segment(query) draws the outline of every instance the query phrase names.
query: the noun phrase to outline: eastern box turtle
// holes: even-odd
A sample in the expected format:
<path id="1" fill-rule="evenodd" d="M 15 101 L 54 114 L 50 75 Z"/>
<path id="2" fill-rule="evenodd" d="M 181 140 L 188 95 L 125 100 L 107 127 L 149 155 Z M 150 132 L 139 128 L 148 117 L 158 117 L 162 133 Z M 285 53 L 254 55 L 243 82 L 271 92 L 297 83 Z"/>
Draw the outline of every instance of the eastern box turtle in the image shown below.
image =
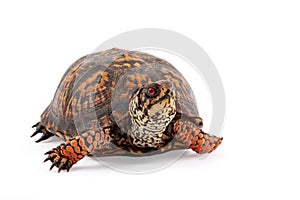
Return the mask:
<path id="1" fill-rule="evenodd" d="M 51 160 L 52 164 L 51 169 L 56 166 L 58 171 L 70 169 L 74 164 L 86 156 L 143 156 L 166 152 L 170 150 L 185 149 L 189 148 L 200 154 L 213 152 L 220 144 L 223 138 L 210 135 L 202 131 L 202 120 L 199 116 L 193 91 L 188 83 L 180 73 L 171 64 L 164 60 L 143 52 L 122 50 L 114 48 L 109 50 L 90 54 L 79 59 L 71 65 L 64 75 L 50 104 L 42 114 L 40 122 L 34 125 L 36 129 L 32 136 L 42 132 L 42 137 L 35 142 L 46 140 L 54 135 L 66 141 L 46 153 L 47 157 L 45 161 Z"/>

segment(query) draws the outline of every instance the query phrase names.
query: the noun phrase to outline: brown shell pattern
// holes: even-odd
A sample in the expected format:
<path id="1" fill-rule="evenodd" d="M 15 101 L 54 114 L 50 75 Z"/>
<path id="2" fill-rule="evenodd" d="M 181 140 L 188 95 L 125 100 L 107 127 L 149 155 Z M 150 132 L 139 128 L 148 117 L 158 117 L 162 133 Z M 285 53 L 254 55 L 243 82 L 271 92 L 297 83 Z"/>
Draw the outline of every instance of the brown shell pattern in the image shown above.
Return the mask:
<path id="1" fill-rule="evenodd" d="M 122 50 L 114 48 L 106 51 L 90 54 L 79 59 L 71 65 L 63 76 L 55 94 L 54 98 L 42 115 L 42 122 L 49 131 L 60 133 L 66 138 L 74 136 L 83 132 L 96 126 L 108 126 L 117 121 L 125 117 L 128 112 L 129 101 L 132 94 L 137 88 L 145 84 L 161 80 L 168 80 L 172 82 L 175 87 L 175 94 L 177 101 L 177 113 L 181 113 L 193 117 L 198 115 L 195 98 L 190 86 L 183 76 L 171 64 L 164 60 L 143 52 Z"/>

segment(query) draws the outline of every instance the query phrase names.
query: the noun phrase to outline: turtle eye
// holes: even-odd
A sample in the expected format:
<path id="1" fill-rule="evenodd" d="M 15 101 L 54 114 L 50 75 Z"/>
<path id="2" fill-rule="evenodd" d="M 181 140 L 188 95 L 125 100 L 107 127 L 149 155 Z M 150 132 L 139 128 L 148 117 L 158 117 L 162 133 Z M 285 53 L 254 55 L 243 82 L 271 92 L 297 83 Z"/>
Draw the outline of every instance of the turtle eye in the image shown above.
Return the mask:
<path id="1" fill-rule="evenodd" d="M 153 87 L 149 87 L 147 90 L 146 95 L 151 98 L 152 98 L 158 95 L 158 90 L 157 89 Z"/>

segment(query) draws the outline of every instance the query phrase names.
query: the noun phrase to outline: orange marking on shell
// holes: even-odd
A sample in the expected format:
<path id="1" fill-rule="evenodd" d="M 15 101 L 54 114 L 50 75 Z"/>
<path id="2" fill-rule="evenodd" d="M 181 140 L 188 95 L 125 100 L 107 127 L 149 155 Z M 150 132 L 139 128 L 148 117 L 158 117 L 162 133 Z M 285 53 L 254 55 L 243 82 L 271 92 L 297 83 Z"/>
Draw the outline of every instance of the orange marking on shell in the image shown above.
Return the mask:
<path id="1" fill-rule="evenodd" d="M 145 81 L 146 82 L 147 81 L 147 77 L 144 75 L 139 75 L 141 76 L 136 76 L 135 78 L 138 84 L 138 87 L 142 87 Z"/>
<path id="2" fill-rule="evenodd" d="M 140 65 L 140 64 L 136 62 L 137 63 L 134 63 L 135 68 L 136 67 L 139 67 Z"/>
<path id="3" fill-rule="evenodd" d="M 119 64 L 114 64 L 113 67 L 121 68 L 123 66 Z"/>
<path id="4" fill-rule="evenodd" d="M 135 88 L 136 86 L 133 82 L 127 81 L 125 85 L 125 88 L 129 89 L 130 88 Z"/>
<path id="5" fill-rule="evenodd" d="M 130 58 L 128 54 L 124 54 L 125 59 L 124 57 L 124 59 L 128 62 L 132 60 L 131 57 Z"/>
<path id="6" fill-rule="evenodd" d="M 132 66 L 128 63 L 124 63 L 123 66 L 129 68 Z"/>
<path id="7" fill-rule="evenodd" d="M 173 76 L 169 75 L 164 76 L 169 80 L 172 80 L 173 84 L 178 88 L 182 88 L 183 85 L 176 79 L 173 78 Z"/>
<path id="8" fill-rule="evenodd" d="M 182 80 L 183 77 L 178 73 L 175 73 L 171 71 L 166 70 L 170 73 L 176 78 L 180 80 Z"/>

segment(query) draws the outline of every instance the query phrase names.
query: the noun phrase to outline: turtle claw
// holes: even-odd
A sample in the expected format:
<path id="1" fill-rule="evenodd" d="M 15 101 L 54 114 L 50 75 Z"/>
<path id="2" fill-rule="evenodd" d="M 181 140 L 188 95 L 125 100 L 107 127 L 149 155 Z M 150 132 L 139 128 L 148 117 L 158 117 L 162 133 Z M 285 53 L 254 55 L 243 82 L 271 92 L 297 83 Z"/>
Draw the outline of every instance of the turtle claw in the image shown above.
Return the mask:
<path id="1" fill-rule="evenodd" d="M 64 169 L 67 170 L 68 173 L 72 165 L 68 166 L 68 160 L 65 158 L 64 157 L 61 161 L 61 162 L 58 168 L 58 173 L 62 170 Z"/>
<path id="2" fill-rule="evenodd" d="M 45 155 L 47 155 L 52 153 L 52 150 L 49 151 L 44 154 Z"/>
<path id="3" fill-rule="evenodd" d="M 36 134 L 40 132 L 41 131 L 37 130 L 29 137 L 34 137 Z"/>
<path id="4" fill-rule="evenodd" d="M 53 168 L 57 163 L 58 162 L 53 162 L 50 168 L 50 172 Z"/>
<path id="5" fill-rule="evenodd" d="M 30 136 L 33 137 L 39 133 L 43 133 L 43 135 L 36 141 L 34 142 L 38 142 L 37 143 L 47 139 L 53 136 L 54 136 L 54 134 L 46 130 L 47 129 L 43 126 L 38 122 L 38 123 L 32 126 L 32 128 L 33 128 L 37 127 L 36 128 L 35 132 Z"/>
<path id="6" fill-rule="evenodd" d="M 34 124 L 32 127 L 32 128 L 36 127 L 41 123 L 37 122 L 39 123 Z"/>
<path id="7" fill-rule="evenodd" d="M 36 142 L 37 143 L 41 141 L 45 140 L 53 136 L 55 134 L 53 134 L 49 132 L 45 132 L 47 133 L 42 133 L 44 134 L 40 137 L 41 138 L 34 142 Z"/>
<path id="8" fill-rule="evenodd" d="M 52 163 L 51 168 L 50 166 L 50 171 L 55 167 L 59 168 L 58 169 L 58 173 L 62 170 L 67 170 L 68 173 L 73 164 L 71 160 L 68 158 L 63 157 L 63 155 L 61 155 L 59 150 L 56 148 L 52 149 L 44 154 L 49 156 L 43 161 L 46 162 L 50 160 Z"/>
<path id="9" fill-rule="evenodd" d="M 46 162 L 49 160 L 51 160 L 51 157 L 48 157 L 43 161 Z"/>

